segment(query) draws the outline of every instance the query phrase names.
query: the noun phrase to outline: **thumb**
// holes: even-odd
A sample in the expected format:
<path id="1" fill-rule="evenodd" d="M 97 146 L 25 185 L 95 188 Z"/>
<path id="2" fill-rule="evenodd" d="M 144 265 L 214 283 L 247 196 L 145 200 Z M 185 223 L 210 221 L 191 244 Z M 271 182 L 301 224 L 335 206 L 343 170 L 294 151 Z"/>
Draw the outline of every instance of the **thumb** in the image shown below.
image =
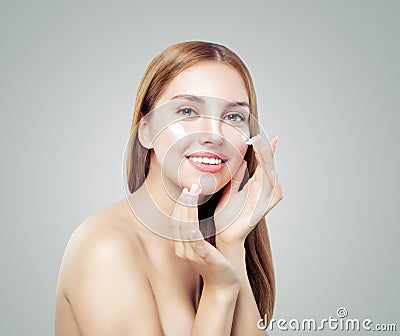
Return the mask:
<path id="1" fill-rule="evenodd" d="M 199 228 L 198 219 L 198 207 L 197 209 L 198 200 L 201 189 L 199 185 L 193 184 L 190 191 L 186 188 L 183 189 L 178 199 L 171 217 L 171 221 L 175 227 L 179 226 L 183 229 L 189 230 Z M 184 236 L 189 232 L 181 232 Z"/>

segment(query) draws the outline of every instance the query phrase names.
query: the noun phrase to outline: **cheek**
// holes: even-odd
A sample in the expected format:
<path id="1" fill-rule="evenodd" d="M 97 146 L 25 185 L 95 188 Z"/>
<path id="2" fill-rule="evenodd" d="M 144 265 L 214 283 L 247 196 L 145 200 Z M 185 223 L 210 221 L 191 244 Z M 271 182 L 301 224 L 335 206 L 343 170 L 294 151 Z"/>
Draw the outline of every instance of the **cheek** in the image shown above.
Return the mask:
<path id="1" fill-rule="evenodd" d="M 243 139 L 239 139 L 241 140 L 239 141 L 235 144 L 235 146 L 240 154 L 240 155 L 243 159 L 247 151 L 248 147 L 248 145 L 244 143 Z"/>
<path id="2" fill-rule="evenodd" d="M 169 152 L 170 152 L 172 147 L 177 144 L 179 140 L 182 137 L 179 132 L 175 129 L 166 128 L 166 129 L 162 131 L 158 134 L 154 140 L 153 145 L 154 143 L 154 150 L 159 161 L 160 161 L 164 160 L 168 153 Z"/>
<path id="3" fill-rule="evenodd" d="M 247 132 L 242 131 L 238 129 L 236 129 L 232 127 L 226 127 L 223 132 L 224 137 L 227 144 L 232 150 L 233 154 L 234 157 L 239 156 L 243 158 L 247 150 L 248 146 L 245 142 L 246 141 L 244 136 L 245 134 L 247 138 L 248 137 Z"/>

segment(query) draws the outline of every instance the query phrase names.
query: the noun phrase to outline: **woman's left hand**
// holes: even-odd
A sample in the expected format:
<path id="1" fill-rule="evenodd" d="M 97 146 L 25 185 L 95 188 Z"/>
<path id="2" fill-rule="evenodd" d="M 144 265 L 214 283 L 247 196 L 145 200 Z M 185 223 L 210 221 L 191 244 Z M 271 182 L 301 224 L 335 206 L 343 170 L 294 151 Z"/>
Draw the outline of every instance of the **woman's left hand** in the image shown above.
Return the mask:
<path id="1" fill-rule="evenodd" d="M 216 238 L 217 247 L 222 245 L 229 246 L 243 245 L 246 237 L 254 228 L 259 221 L 274 207 L 283 199 L 282 191 L 278 176 L 274 169 L 273 158 L 277 140 L 277 135 L 269 142 L 273 152 L 271 153 L 266 144 L 262 144 L 260 134 L 251 139 L 258 163 L 257 167 L 253 175 L 248 181 L 244 187 L 239 191 L 240 186 L 246 171 L 246 161 L 243 161 L 241 166 L 238 171 L 227 186 L 215 211 L 214 219 L 217 233 Z"/>

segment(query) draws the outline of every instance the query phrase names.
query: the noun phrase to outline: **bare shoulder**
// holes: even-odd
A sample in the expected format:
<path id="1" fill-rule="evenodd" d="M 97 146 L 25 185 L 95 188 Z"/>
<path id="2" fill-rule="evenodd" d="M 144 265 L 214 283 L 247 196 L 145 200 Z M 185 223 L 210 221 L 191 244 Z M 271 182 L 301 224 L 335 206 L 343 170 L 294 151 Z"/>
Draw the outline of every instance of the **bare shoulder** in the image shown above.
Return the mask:
<path id="1" fill-rule="evenodd" d="M 76 320 L 83 335 L 134 335 L 162 334 L 153 293 L 146 271 L 146 255 L 133 225 L 127 219 L 121 211 L 121 203 L 109 207 L 95 214 L 84 221 L 72 234 L 67 245 L 60 270 L 58 289 L 64 296 L 70 305 Z"/>
<path id="2" fill-rule="evenodd" d="M 94 214 L 81 223 L 74 231 L 71 236 L 66 247 L 61 268 L 62 273 L 63 287 L 67 296 L 68 294 L 68 287 L 73 284 L 74 277 L 68 277 L 75 273 L 77 267 L 81 267 L 83 263 L 90 261 L 89 259 L 96 259 L 101 258 L 104 263 L 106 258 L 110 258 L 119 257 L 120 262 L 133 263 L 138 271 L 144 255 L 141 247 L 141 243 L 135 231 L 134 225 L 127 220 L 116 207 L 121 205 L 114 204 Z"/>

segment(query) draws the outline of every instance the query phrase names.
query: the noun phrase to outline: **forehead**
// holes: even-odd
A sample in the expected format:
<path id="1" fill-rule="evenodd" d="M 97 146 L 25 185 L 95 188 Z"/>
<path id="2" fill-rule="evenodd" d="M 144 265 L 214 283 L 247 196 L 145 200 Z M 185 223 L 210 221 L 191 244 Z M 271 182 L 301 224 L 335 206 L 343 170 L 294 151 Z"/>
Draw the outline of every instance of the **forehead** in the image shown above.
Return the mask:
<path id="1" fill-rule="evenodd" d="M 201 63 L 183 71 L 170 82 L 163 94 L 158 101 L 156 105 L 159 106 L 171 100 L 173 97 L 181 95 L 208 96 L 223 98 L 232 101 L 244 101 L 248 103 L 249 101 L 246 89 L 242 79 L 238 72 L 231 67 L 218 63 L 211 62 L 207 63 Z"/>

